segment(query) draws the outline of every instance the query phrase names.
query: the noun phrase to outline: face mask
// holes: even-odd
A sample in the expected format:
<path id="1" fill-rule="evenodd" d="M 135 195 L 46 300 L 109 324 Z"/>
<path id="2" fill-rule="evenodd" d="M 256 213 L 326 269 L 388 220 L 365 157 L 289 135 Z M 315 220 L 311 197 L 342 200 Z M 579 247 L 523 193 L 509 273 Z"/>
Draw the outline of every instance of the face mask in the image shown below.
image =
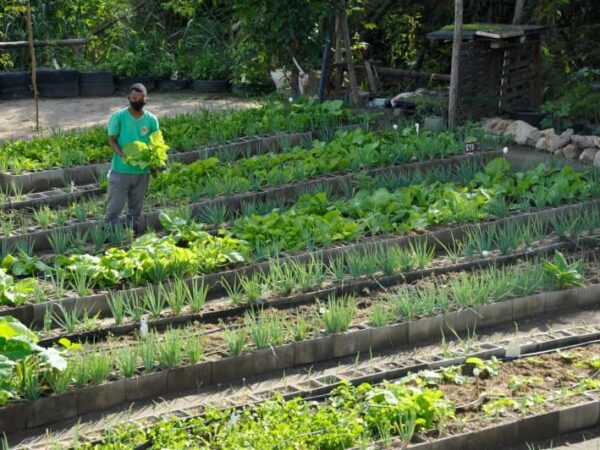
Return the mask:
<path id="1" fill-rule="evenodd" d="M 132 101 L 130 98 L 129 102 L 132 108 L 136 111 L 141 111 L 143 108 L 145 104 L 145 102 L 141 100 L 139 101 Z"/>

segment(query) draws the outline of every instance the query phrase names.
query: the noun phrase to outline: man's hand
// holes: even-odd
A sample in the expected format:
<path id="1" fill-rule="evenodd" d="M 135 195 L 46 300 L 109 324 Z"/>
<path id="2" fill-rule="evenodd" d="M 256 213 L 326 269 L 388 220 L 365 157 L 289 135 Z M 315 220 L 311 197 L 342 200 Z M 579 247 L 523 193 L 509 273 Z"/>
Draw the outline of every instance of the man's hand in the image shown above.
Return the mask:
<path id="1" fill-rule="evenodd" d="M 117 136 L 115 136 L 111 135 L 110 137 L 109 135 L 109 144 L 115 153 L 121 157 L 122 158 L 126 157 L 125 156 L 117 141 Z"/>
<path id="2" fill-rule="evenodd" d="M 150 173 L 153 175 L 156 175 L 161 172 L 167 169 L 166 168 L 165 166 L 161 166 L 159 167 L 154 167 L 150 169 Z"/>

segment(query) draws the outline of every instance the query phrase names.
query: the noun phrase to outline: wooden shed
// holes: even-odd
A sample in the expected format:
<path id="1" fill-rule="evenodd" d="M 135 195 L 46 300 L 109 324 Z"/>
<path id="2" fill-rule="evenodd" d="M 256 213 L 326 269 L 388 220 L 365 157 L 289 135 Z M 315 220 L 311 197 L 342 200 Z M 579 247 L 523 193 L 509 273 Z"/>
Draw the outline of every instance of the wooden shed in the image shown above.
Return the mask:
<path id="1" fill-rule="evenodd" d="M 459 82 L 459 115 L 464 118 L 474 119 L 497 114 L 505 110 L 524 109 L 538 109 L 542 99 L 541 43 L 546 27 L 537 25 L 465 24 L 463 28 L 463 38 L 461 52 Z M 450 26 L 426 35 L 433 45 L 453 43 L 453 30 Z"/>

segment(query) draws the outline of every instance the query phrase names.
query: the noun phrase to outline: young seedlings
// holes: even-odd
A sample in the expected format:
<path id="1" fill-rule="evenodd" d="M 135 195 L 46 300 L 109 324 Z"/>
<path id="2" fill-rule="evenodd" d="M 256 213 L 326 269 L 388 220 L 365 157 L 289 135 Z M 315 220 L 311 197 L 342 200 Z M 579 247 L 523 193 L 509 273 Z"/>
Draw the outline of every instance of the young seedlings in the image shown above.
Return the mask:
<path id="1" fill-rule="evenodd" d="M 33 401 L 39 398 L 42 392 L 42 386 L 40 376 L 40 364 L 36 357 L 29 357 L 16 364 L 15 369 L 15 380 L 20 394 L 26 399 L 30 401 Z"/>
<path id="2" fill-rule="evenodd" d="M 282 264 L 278 261 L 271 261 L 269 264 L 269 287 L 281 295 L 288 295 L 296 288 L 297 284 L 292 268 L 289 264 Z"/>
<path id="3" fill-rule="evenodd" d="M 435 247 L 427 247 L 427 241 L 423 239 L 413 244 L 411 241 L 410 248 L 415 266 L 419 269 L 424 269 L 433 259 L 435 255 Z"/>
<path id="4" fill-rule="evenodd" d="M 70 309 L 66 309 L 61 303 L 57 303 L 56 306 L 57 309 L 52 313 L 52 321 L 58 325 L 61 328 L 69 333 L 74 333 L 80 324 L 79 313 L 75 307 Z M 86 314 L 88 313 L 84 311 Z"/>
<path id="5" fill-rule="evenodd" d="M 122 298 L 125 315 L 135 321 L 140 321 L 142 316 L 146 313 L 144 301 L 141 297 L 136 295 L 132 293 L 124 292 L 119 292 L 117 295 L 121 296 Z"/>
<path id="6" fill-rule="evenodd" d="M 172 368 L 180 364 L 183 359 L 183 353 L 184 341 L 181 332 L 178 330 L 171 329 L 164 333 L 162 341 L 156 342 L 155 351 L 160 366 L 164 368 Z"/>
<path id="7" fill-rule="evenodd" d="M 125 316 L 125 307 L 124 294 L 120 292 L 111 292 L 108 296 L 107 301 L 116 325 L 120 325 L 122 323 Z"/>
<path id="8" fill-rule="evenodd" d="M 191 338 L 186 340 L 185 347 L 185 355 L 189 363 L 194 364 L 198 363 L 203 359 L 204 351 L 204 344 L 202 336 L 192 336 Z"/>
<path id="9" fill-rule="evenodd" d="M 221 204 L 214 204 L 205 206 L 202 211 L 199 212 L 199 216 L 200 220 L 208 224 L 210 224 L 219 227 L 230 219 L 232 215 L 230 210 L 225 203 Z"/>
<path id="10" fill-rule="evenodd" d="M 38 209 L 33 212 L 33 216 L 36 223 L 43 229 L 48 229 L 50 225 L 54 220 L 55 216 L 55 212 L 46 205 Z"/>
<path id="11" fill-rule="evenodd" d="M 247 330 L 244 328 L 224 328 L 224 337 L 229 354 L 233 356 L 239 356 L 242 352 L 246 346 L 247 334 Z"/>
<path id="12" fill-rule="evenodd" d="M 84 297 L 90 293 L 95 283 L 93 276 L 89 268 L 84 266 L 80 266 L 70 271 L 70 276 L 72 280 L 70 282 L 70 288 L 74 290 L 80 297 Z"/>
<path id="13" fill-rule="evenodd" d="M 298 316 L 294 322 L 288 325 L 289 333 L 292 337 L 294 341 L 301 341 L 305 340 L 311 330 L 311 326 L 309 322 L 302 316 Z"/>
<path id="14" fill-rule="evenodd" d="M 155 366 L 156 357 L 156 353 L 154 344 L 152 339 L 146 339 L 143 340 L 141 344 L 138 348 L 139 350 L 139 354 L 143 364 L 145 373 L 149 373 L 153 371 Z"/>
<path id="15" fill-rule="evenodd" d="M 207 298 L 208 292 L 208 286 L 204 284 L 204 280 L 193 280 L 189 285 L 185 285 L 186 289 L 185 298 L 186 302 L 190 307 L 193 312 L 200 312 L 203 308 L 205 304 Z"/>
<path id="16" fill-rule="evenodd" d="M 246 301 L 251 304 L 257 302 L 262 298 L 264 289 L 265 287 L 263 283 L 263 273 L 253 273 L 250 277 L 242 276 L 238 276 L 237 281 L 237 285 L 239 285 L 244 296 Z"/>
<path id="17" fill-rule="evenodd" d="M 220 282 L 221 285 L 225 290 L 227 294 L 231 301 L 234 305 L 238 305 L 242 303 L 244 296 L 243 290 L 239 283 L 235 282 L 231 286 L 227 280 L 223 277 Z"/>
<path id="18" fill-rule="evenodd" d="M 177 316 L 181 315 L 185 304 L 188 287 L 182 279 L 176 279 L 164 286 L 159 284 L 158 291 L 158 295 L 165 299 L 170 308 L 172 313 Z"/>
<path id="19" fill-rule="evenodd" d="M 99 251 L 103 249 L 104 245 L 108 239 L 110 235 L 110 230 L 102 225 L 96 225 L 89 230 L 89 236 L 91 240 L 94 245 L 96 251 Z"/>
<path id="20" fill-rule="evenodd" d="M 393 320 L 393 316 L 389 308 L 385 305 L 381 304 L 381 302 L 378 302 L 372 306 L 371 313 L 370 322 L 372 326 L 377 327 L 382 327 L 387 325 Z"/>
<path id="21" fill-rule="evenodd" d="M 255 345 L 258 349 L 266 348 L 272 345 L 277 345 L 282 343 L 284 339 L 284 325 L 282 320 L 274 314 L 269 314 L 261 311 L 257 318 L 254 312 L 246 313 L 245 322 L 248 329 L 249 329 L 250 335 Z"/>
<path id="22" fill-rule="evenodd" d="M 138 360 L 138 355 L 136 349 L 131 347 L 126 347 L 115 351 L 114 355 L 115 359 L 116 366 L 119 371 L 124 377 L 128 378 L 133 376 L 137 368 Z"/>
<path id="23" fill-rule="evenodd" d="M 63 254 L 69 249 L 73 246 L 72 236 L 71 233 L 58 229 L 51 231 L 48 238 L 48 241 L 54 254 L 58 255 Z"/>
<path id="24" fill-rule="evenodd" d="M 144 307 L 145 312 L 149 313 L 152 318 L 158 318 L 161 314 L 166 305 L 166 301 L 163 295 L 164 289 L 160 283 L 157 290 L 150 288 L 146 290 L 142 299 Z"/>
<path id="25" fill-rule="evenodd" d="M 106 352 L 96 351 L 98 352 L 88 353 L 83 356 L 83 363 L 87 368 L 89 376 L 89 380 L 94 384 L 100 384 L 106 380 L 107 380 L 112 370 L 112 360 L 110 352 Z"/>
<path id="26" fill-rule="evenodd" d="M 322 317 L 327 333 L 336 333 L 347 330 L 356 312 L 356 306 L 354 296 L 340 296 L 342 297 L 329 296 L 328 299 L 326 308 L 322 315 Z"/>
<path id="27" fill-rule="evenodd" d="M 64 370 L 60 371 L 54 368 L 47 370 L 44 374 L 44 379 L 47 383 L 54 394 L 59 395 L 65 393 L 71 384 L 71 380 L 72 376 L 71 374 L 72 370 L 69 364 Z"/>

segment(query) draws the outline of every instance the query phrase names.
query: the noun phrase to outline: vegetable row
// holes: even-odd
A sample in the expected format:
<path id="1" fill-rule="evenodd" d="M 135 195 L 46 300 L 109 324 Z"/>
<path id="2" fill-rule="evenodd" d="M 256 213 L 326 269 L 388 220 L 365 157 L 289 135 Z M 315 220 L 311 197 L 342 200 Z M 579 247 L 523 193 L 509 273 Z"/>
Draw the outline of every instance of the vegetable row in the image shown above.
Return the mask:
<path id="1" fill-rule="evenodd" d="M 279 254 L 283 251 L 295 251 L 331 245 L 337 242 L 355 240 L 365 236 L 386 233 L 404 233 L 410 230 L 423 230 L 433 225 L 471 222 L 494 217 L 502 217 L 512 211 L 535 206 L 557 205 L 565 201 L 581 200 L 597 195 L 600 189 L 592 173 L 578 173 L 569 168 L 549 169 L 542 165 L 530 171 L 513 173 L 506 159 L 499 158 L 487 164 L 484 170 L 476 173 L 464 184 L 436 182 L 411 184 L 391 192 L 384 188 L 361 190 L 349 199 L 330 201 L 325 193 L 304 194 L 292 207 L 279 209 L 260 215 L 256 213 L 236 218 L 227 231 L 221 230 L 215 235 L 208 234 L 200 224 L 161 212 L 163 227 L 170 232 L 165 236 L 149 233 L 135 240 L 129 249 L 110 248 L 97 256 L 85 253 L 56 257 L 51 268 L 44 267 L 37 257 L 20 253 L 16 256 L 6 255 L 2 264 L 5 271 L 19 276 L 31 274 L 61 274 L 68 282 L 81 284 L 84 292 L 96 286 L 114 286 L 124 282 L 136 285 L 150 281 L 156 283 L 170 278 L 210 272 L 228 264 Z"/>
<path id="2" fill-rule="evenodd" d="M 316 130 L 338 126 L 350 120 L 356 120 L 348 110 L 344 108 L 341 101 L 329 101 L 322 103 L 309 100 L 289 104 L 282 102 L 268 103 L 257 109 L 231 110 L 217 113 L 206 110 L 198 113 L 162 118 L 161 124 L 167 144 L 176 150 L 188 151 L 210 143 L 221 142 L 239 137 L 285 131 Z M 10 172 L 18 174 L 23 172 L 103 162 L 108 162 L 112 153 L 107 141 L 105 128 L 94 127 L 89 129 L 74 132 L 56 131 L 49 136 L 3 143 L 0 147 L 0 172 Z"/>
<path id="3" fill-rule="evenodd" d="M 420 161 L 457 154 L 463 151 L 463 137 L 466 132 L 432 135 L 427 132 L 416 133 L 413 127 L 399 131 L 392 131 L 379 134 L 358 129 L 352 132 L 340 131 L 328 142 L 315 141 L 310 149 L 296 147 L 280 153 L 270 153 L 239 159 L 235 162 L 227 155 L 199 160 L 190 164 L 172 163 L 165 170 L 152 177 L 146 202 L 148 206 L 158 207 L 176 204 L 181 205 L 199 201 L 204 198 L 256 190 L 266 187 L 302 181 L 332 173 L 376 168 L 416 160 Z M 19 226 L 22 230 L 34 226 L 44 229 L 74 221 L 78 223 L 90 218 L 102 218 L 104 199 L 96 201 L 81 201 L 64 208 L 53 209 L 43 206 L 33 211 L 31 216 L 12 213 L 2 213 L 2 234 L 13 235 Z M 479 140 L 487 142 L 488 137 L 480 133 Z M 103 186 L 107 185 L 107 180 L 101 180 L 99 184 Z"/>
<path id="4" fill-rule="evenodd" d="M 133 424 L 119 426 L 109 432 L 101 443 L 86 445 L 96 449 L 123 449 L 135 446 L 157 449 L 165 448 L 182 449 L 191 443 L 208 448 L 277 448 L 286 449 L 305 448 L 336 449 L 367 447 L 375 441 L 386 447 L 404 447 L 417 436 L 430 440 L 463 432 L 467 423 L 471 431 L 545 411 L 549 408 L 590 401 L 582 394 L 600 387 L 594 375 L 600 362 L 596 354 L 598 345 L 504 362 L 493 357 L 488 360 L 469 356 L 463 364 L 445 367 L 435 371 L 424 370 L 393 381 L 385 381 L 377 385 L 366 383 L 354 386 L 343 380 L 323 401 L 305 400 L 299 397 L 287 400 L 277 395 L 264 402 L 240 408 L 206 408 L 202 415 L 188 419 L 164 420 L 146 428 Z M 553 378 L 523 374 L 533 367 L 553 373 Z"/>
<path id="5" fill-rule="evenodd" d="M 597 262 L 579 258 L 569 261 L 558 252 L 553 260 L 529 261 L 502 268 L 492 267 L 473 274 L 464 272 L 426 278 L 412 285 L 401 284 L 386 292 L 362 297 L 346 296 L 329 296 L 326 302 L 282 310 L 257 310 L 230 319 L 227 325 L 209 329 L 194 324 L 182 329 L 170 329 L 161 334 L 155 332 L 145 335 L 80 344 L 62 338 L 60 348 L 43 350 L 35 345 L 36 352 L 29 348 L 26 353 L 13 356 L 18 335 L 24 335 L 34 344 L 38 336 L 9 317 L 0 320 L 12 327 L 6 342 L 5 357 L 15 363 L 7 362 L 5 386 L 5 400 L 18 397 L 34 400 L 44 395 L 65 393 L 72 385 L 79 388 L 92 384 L 99 384 L 116 377 L 127 377 L 199 362 L 209 356 L 238 355 L 250 349 L 261 349 L 348 330 L 352 325 L 368 322 L 371 326 L 380 327 L 396 322 L 416 319 L 416 318 L 532 294 L 537 292 L 584 285 L 583 271 L 598 272 Z M 206 288 L 200 282 L 191 287 L 181 284 L 164 291 L 172 305 L 176 302 L 188 302 L 195 307 L 201 309 L 206 299 Z M 162 308 L 156 293 L 148 293 L 150 302 L 159 314 Z M 68 361 L 58 367 L 49 364 L 48 357 L 56 357 L 58 362 Z M 123 306 L 128 309 L 139 308 L 142 304 L 133 302 Z M 17 364 L 22 360 L 29 361 L 24 368 Z M 27 376 L 14 371 L 18 369 L 26 371 Z M 570 284 L 564 283 L 567 276 Z"/>

